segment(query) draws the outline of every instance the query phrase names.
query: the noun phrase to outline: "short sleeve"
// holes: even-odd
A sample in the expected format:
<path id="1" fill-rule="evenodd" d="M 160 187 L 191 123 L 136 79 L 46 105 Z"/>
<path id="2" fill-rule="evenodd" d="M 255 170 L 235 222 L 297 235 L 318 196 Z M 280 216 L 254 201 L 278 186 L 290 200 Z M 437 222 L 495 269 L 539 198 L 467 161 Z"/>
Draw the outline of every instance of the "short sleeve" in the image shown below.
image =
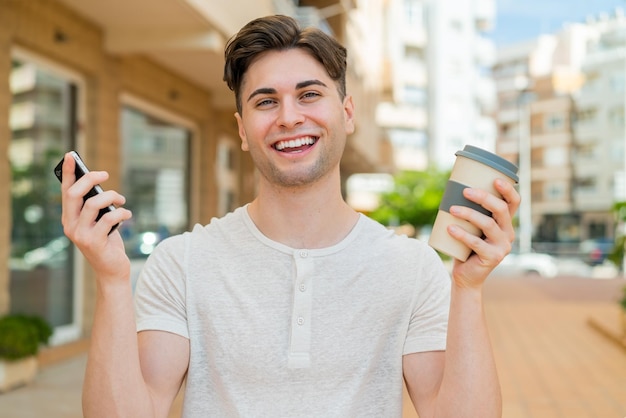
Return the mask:
<path id="1" fill-rule="evenodd" d="M 184 234 L 166 239 L 159 244 L 148 258 L 138 280 L 134 295 L 137 326 L 137 331 L 158 330 L 170 332 L 184 337 L 189 338 L 186 309 L 186 261 L 188 234 Z"/>
<path id="2" fill-rule="evenodd" d="M 423 260 L 422 267 L 418 273 L 416 297 L 404 346 L 403 354 L 431 351 L 446 350 L 447 329 L 449 313 L 451 279 L 441 260 L 435 251 L 427 247 Z"/>

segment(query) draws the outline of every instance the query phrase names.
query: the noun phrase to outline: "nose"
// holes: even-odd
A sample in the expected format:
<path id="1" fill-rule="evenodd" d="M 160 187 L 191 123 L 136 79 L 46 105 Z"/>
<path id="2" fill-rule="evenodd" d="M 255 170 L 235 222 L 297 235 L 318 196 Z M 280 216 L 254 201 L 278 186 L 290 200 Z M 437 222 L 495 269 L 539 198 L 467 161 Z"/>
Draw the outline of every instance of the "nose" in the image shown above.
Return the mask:
<path id="1" fill-rule="evenodd" d="M 303 113 L 299 107 L 297 102 L 292 100 L 284 100 L 281 104 L 279 110 L 277 119 L 277 123 L 280 127 L 287 128 L 291 128 L 297 126 L 303 122 L 305 118 Z"/>

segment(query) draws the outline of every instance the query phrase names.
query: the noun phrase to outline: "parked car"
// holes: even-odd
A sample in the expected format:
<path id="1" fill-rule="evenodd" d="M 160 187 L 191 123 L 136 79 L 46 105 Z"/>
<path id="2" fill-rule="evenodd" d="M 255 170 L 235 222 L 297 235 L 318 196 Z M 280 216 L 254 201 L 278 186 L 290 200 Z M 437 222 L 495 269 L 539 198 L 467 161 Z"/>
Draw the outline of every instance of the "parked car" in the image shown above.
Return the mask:
<path id="1" fill-rule="evenodd" d="M 597 238 L 595 239 L 589 239 L 581 242 L 579 249 L 583 259 L 586 263 L 592 266 L 603 264 L 614 247 L 614 240 L 607 238 Z"/>
<path id="2" fill-rule="evenodd" d="M 494 276 L 509 276 L 532 275 L 548 278 L 552 278 L 558 275 L 558 264 L 556 258 L 548 254 L 531 252 L 533 253 L 511 253 L 507 255 L 491 274 Z"/>

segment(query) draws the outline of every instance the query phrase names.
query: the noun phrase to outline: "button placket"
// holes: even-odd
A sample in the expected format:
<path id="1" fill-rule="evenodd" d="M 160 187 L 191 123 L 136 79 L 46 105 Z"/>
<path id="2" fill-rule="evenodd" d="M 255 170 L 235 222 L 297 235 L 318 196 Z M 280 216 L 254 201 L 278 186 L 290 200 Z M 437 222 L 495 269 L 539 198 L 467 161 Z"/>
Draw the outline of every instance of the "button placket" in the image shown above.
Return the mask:
<path id="1" fill-rule="evenodd" d="M 305 368 L 310 366 L 311 312 L 312 304 L 311 281 L 313 269 L 313 262 L 312 258 L 307 250 L 298 250 L 294 252 L 294 257 L 296 268 L 296 276 L 294 280 L 293 307 L 291 318 L 291 331 L 288 364 L 290 368 Z"/>

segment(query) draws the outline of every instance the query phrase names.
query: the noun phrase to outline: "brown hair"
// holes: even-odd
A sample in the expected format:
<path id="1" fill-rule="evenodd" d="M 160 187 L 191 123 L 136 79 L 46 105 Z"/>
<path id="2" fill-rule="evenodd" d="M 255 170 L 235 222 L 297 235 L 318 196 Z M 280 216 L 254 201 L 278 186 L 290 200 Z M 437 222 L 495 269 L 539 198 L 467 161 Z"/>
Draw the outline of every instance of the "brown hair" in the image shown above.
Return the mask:
<path id="1" fill-rule="evenodd" d="M 240 89 L 246 72 L 254 60 L 265 52 L 273 50 L 286 50 L 294 48 L 301 48 L 305 50 L 323 66 L 328 74 L 337 84 L 339 94 L 342 99 L 346 96 L 345 82 L 347 62 L 347 51 L 338 41 L 316 28 L 300 28 L 297 22 L 291 17 L 280 15 L 274 15 L 255 19 L 248 23 L 234 36 L 228 42 L 225 49 L 225 62 L 223 79 L 234 93 L 238 112 L 241 113 L 241 104 Z"/>

